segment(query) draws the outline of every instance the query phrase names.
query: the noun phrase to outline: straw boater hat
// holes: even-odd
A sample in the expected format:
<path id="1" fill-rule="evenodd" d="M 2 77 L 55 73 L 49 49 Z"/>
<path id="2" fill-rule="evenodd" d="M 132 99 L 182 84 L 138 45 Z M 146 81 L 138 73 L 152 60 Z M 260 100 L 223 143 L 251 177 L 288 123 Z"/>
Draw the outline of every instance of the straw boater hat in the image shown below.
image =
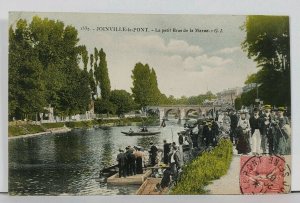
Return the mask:
<path id="1" fill-rule="evenodd" d="M 286 108 L 284 107 L 278 107 L 278 111 L 282 111 L 282 112 L 286 111 Z"/>
<path id="2" fill-rule="evenodd" d="M 268 104 L 266 105 L 264 105 L 263 108 L 266 109 L 272 109 L 272 106 Z"/>
<path id="3" fill-rule="evenodd" d="M 248 113 L 248 110 L 246 109 L 242 109 L 240 112 L 240 114 L 244 114 Z"/>

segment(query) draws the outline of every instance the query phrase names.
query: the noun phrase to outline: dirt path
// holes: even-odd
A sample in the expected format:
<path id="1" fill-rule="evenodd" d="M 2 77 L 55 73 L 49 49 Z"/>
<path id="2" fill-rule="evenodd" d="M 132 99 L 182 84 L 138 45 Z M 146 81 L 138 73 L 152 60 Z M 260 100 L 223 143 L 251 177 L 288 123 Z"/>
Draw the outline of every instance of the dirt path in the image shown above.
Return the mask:
<path id="1" fill-rule="evenodd" d="M 239 181 L 240 160 L 240 156 L 238 155 L 233 155 L 232 161 L 229 169 L 227 174 L 221 177 L 220 179 L 213 181 L 213 183 L 207 186 L 206 189 L 209 191 L 208 194 L 240 194 Z"/>

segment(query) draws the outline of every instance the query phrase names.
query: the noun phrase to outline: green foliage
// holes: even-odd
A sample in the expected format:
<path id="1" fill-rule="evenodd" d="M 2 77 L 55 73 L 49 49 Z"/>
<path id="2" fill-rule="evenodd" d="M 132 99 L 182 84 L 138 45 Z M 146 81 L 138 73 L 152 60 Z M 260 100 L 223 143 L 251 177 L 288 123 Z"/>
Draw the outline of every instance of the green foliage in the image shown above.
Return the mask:
<path id="1" fill-rule="evenodd" d="M 205 152 L 183 168 L 183 172 L 180 180 L 174 188 L 170 194 L 183 195 L 191 195 L 202 194 L 206 193 L 205 186 L 209 184 L 213 180 L 218 179 L 222 176 L 226 174 L 229 168 L 232 158 L 232 143 L 227 139 L 222 139 L 218 144 L 213 150 L 209 152 Z"/>
<path id="2" fill-rule="evenodd" d="M 15 30 L 11 27 L 9 33 L 9 107 L 9 117 L 20 119 L 31 117 L 37 113 L 42 111 L 44 107 L 50 105 L 55 108 L 56 114 L 65 115 L 69 115 L 75 113 L 82 113 L 86 111 L 90 101 L 90 90 L 87 71 L 88 55 L 85 46 L 78 46 L 79 39 L 77 30 L 71 26 L 65 26 L 63 22 L 51 20 L 47 18 L 42 19 L 39 17 L 35 16 L 29 25 L 25 20 L 21 19 L 18 21 Z M 82 56 L 84 66 L 84 70 L 79 69 L 79 56 Z"/>
<path id="3" fill-rule="evenodd" d="M 19 20 L 17 23 L 15 32 L 11 27 L 9 30 L 9 97 L 9 117 L 23 118 L 27 118 L 41 111 L 46 102 L 45 101 L 45 84 L 42 78 L 42 73 L 43 69 L 42 64 L 39 60 L 39 55 L 35 52 L 31 42 L 28 35 L 29 31 L 27 22 L 24 20 Z"/>
<path id="4" fill-rule="evenodd" d="M 260 68 L 257 73 L 249 76 L 245 84 L 254 83 L 262 84 L 261 85 L 258 90 L 260 99 L 267 103 L 279 106 L 290 106 L 291 102 L 290 81 L 290 46 L 289 23 L 289 18 L 286 16 L 248 16 L 243 28 L 247 33 L 245 41 L 242 44 L 244 51 L 248 52 L 248 57 L 253 59 L 257 62 L 257 66 Z"/>
<path id="5" fill-rule="evenodd" d="M 256 92 L 256 88 L 254 89 L 253 89 L 245 93 L 242 93 L 241 96 L 241 100 L 240 98 L 241 104 L 241 105 L 248 106 L 252 105 L 250 104 L 255 104 L 255 100 L 257 96 Z"/>
<path id="6" fill-rule="evenodd" d="M 56 128 L 60 128 L 64 127 L 64 123 L 44 123 L 43 122 L 42 127 L 48 129 Z"/>
<path id="7" fill-rule="evenodd" d="M 110 96 L 111 87 L 108 72 L 107 64 L 106 59 L 106 55 L 102 48 L 99 52 L 99 60 L 100 58 L 99 66 L 98 68 L 100 73 L 99 76 L 100 88 L 101 94 L 101 98 L 105 100 L 108 100 Z"/>
<path id="8" fill-rule="evenodd" d="M 159 92 L 157 81 L 156 74 L 153 68 L 151 70 L 148 64 L 143 65 L 142 63 L 137 63 L 134 68 L 132 72 L 133 88 L 131 88 L 133 93 L 134 101 L 142 107 L 144 107 L 150 105 L 155 105 L 159 104 L 159 102 L 161 95 L 160 90 Z"/>
<path id="9" fill-rule="evenodd" d="M 242 107 L 242 101 L 240 97 L 239 97 L 235 99 L 234 103 L 235 109 L 240 110 Z"/>
<path id="10" fill-rule="evenodd" d="M 129 93 L 124 90 L 112 90 L 110 96 L 110 100 L 116 107 L 116 113 L 119 115 L 123 115 L 121 114 L 127 113 L 135 109 L 136 107 L 136 105 L 131 96 L 130 93 Z"/>
<path id="11" fill-rule="evenodd" d="M 100 114 L 110 114 L 108 113 L 115 114 L 116 112 L 117 106 L 108 100 L 100 99 L 96 99 L 95 102 L 95 113 Z"/>
<path id="12" fill-rule="evenodd" d="M 11 137 L 12 136 L 16 136 L 29 134 L 33 134 L 43 132 L 45 132 L 41 125 L 34 125 L 28 124 L 26 125 L 9 125 L 8 131 L 8 135 Z"/>
<path id="13" fill-rule="evenodd" d="M 214 94 L 209 91 L 205 94 L 201 94 L 197 96 L 193 96 L 187 97 L 183 96 L 179 98 L 176 98 L 172 95 L 171 95 L 168 97 L 167 97 L 163 94 L 161 95 L 160 104 L 171 105 L 199 105 L 203 104 L 204 101 L 207 100 L 215 99 L 216 97 Z"/>

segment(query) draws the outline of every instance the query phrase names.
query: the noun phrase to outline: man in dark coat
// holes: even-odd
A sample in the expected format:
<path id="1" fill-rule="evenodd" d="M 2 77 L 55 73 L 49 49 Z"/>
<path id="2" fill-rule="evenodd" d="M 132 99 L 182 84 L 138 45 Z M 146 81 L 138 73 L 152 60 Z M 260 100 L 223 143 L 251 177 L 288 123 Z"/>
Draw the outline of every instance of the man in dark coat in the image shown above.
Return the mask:
<path id="1" fill-rule="evenodd" d="M 206 147 L 210 147 L 208 146 L 212 143 L 213 137 L 212 124 L 211 122 L 207 122 L 203 129 L 203 136 L 205 143 Z"/>
<path id="2" fill-rule="evenodd" d="M 126 177 L 127 174 L 125 173 L 127 173 L 126 166 L 127 159 L 125 153 L 124 155 L 124 151 L 121 149 L 118 151 L 120 152 L 117 156 L 118 165 L 119 169 L 119 175 L 120 179 L 122 177 Z"/>
<path id="3" fill-rule="evenodd" d="M 166 140 L 162 141 L 164 142 L 163 149 L 163 160 L 164 164 L 168 164 L 168 156 L 170 151 L 170 147 L 171 147 L 169 142 L 168 144 Z"/>
<path id="4" fill-rule="evenodd" d="M 267 146 L 268 144 L 268 148 L 269 154 L 274 154 L 274 129 L 275 131 L 273 124 L 275 119 L 274 116 L 271 115 L 271 105 L 265 105 L 264 108 L 264 112 L 261 116 L 261 128 L 262 136 L 261 145 L 263 150 L 263 154 L 267 152 Z"/>
<path id="5" fill-rule="evenodd" d="M 157 148 L 153 143 L 152 141 L 150 144 L 151 145 L 149 153 L 150 157 L 150 164 L 151 166 L 155 166 L 156 162 L 156 161 L 158 150 Z"/>
<path id="6" fill-rule="evenodd" d="M 126 148 L 127 151 L 125 152 L 127 161 L 127 176 L 130 176 L 135 175 L 135 155 L 133 153 L 133 149 L 129 146 L 127 147 Z"/>
<path id="7" fill-rule="evenodd" d="M 236 110 L 231 110 L 230 117 L 230 122 L 231 120 L 230 127 L 230 139 L 233 144 L 236 144 L 236 132 L 239 118 L 238 117 L 235 111 Z"/>

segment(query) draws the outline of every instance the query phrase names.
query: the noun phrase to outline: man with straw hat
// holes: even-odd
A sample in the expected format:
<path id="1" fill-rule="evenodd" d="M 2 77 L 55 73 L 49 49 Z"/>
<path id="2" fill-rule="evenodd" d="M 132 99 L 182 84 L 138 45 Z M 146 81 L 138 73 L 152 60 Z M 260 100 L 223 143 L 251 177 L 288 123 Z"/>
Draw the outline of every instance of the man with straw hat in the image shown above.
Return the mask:
<path id="1" fill-rule="evenodd" d="M 291 134 L 290 125 L 289 119 L 284 115 L 284 112 L 287 110 L 283 107 L 279 107 L 278 109 L 277 118 L 275 124 L 275 141 L 275 153 L 283 155 L 290 154 L 290 144 L 291 140 L 290 138 Z"/>
<path id="2" fill-rule="evenodd" d="M 274 154 L 274 128 L 272 124 L 274 122 L 274 118 L 271 114 L 271 105 L 264 105 L 263 108 L 264 112 L 261 116 L 261 127 L 262 137 L 261 144 L 263 151 L 263 153 L 267 153 L 268 150 L 269 154 Z"/>

